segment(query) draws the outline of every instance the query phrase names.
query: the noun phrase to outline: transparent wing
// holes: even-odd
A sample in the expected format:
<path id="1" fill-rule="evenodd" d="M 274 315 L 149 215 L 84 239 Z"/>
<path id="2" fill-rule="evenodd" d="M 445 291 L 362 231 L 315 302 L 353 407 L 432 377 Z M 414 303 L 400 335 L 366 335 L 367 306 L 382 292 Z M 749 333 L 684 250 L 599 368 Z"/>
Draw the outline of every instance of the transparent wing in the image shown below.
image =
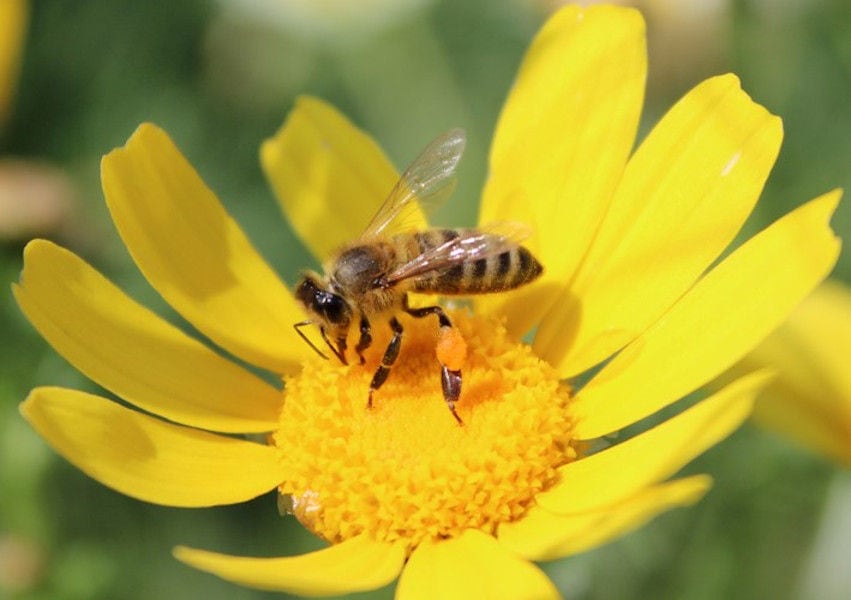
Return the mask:
<path id="1" fill-rule="evenodd" d="M 463 129 L 452 129 L 432 141 L 418 157 L 410 164 L 366 228 L 361 237 L 367 238 L 376 236 L 386 231 L 391 223 L 405 222 L 418 207 L 425 205 L 434 206 L 439 204 L 451 194 L 455 186 L 455 171 L 463 153 L 466 142 L 466 135 Z"/>
<path id="2" fill-rule="evenodd" d="M 488 258 L 516 248 L 520 243 L 531 235 L 531 228 L 523 223 L 513 222 L 499 222 L 476 229 L 458 230 L 458 236 L 420 254 L 407 263 L 401 265 L 386 277 L 387 284 L 392 284 L 432 272 L 445 269 L 461 263 Z"/>

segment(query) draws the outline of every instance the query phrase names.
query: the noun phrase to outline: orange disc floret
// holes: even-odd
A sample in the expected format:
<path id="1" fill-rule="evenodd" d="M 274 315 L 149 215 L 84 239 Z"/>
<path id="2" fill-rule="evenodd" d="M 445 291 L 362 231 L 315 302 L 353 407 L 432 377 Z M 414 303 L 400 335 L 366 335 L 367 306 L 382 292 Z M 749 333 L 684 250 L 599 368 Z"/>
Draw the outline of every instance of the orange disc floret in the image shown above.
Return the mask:
<path id="1" fill-rule="evenodd" d="M 385 385 L 375 395 L 373 409 L 366 408 L 369 385 L 377 363 L 369 358 L 365 365 L 342 366 L 332 361 L 310 358 L 299 375 L 286 380 L 286 397 L 279 428 L 272 440 L 280 450 L 283 480 L 278 492 L 289 497 L 285 504 L 306 527 L 330 542 L 339 542 L 364 533 L 377 540 L 404 542 L 411 549 L 424 540 L 455 536 L 472 527 L 493 534 L 500 523 L 516 520 L 526 513 L 536 494 L 554 485 L 558 467 L 577 458 L 566 409 L 571 393 L 548 364 L 536 357 L 529 347 L 510 338 L 501 322 L 456 311 L 450 315 L 459 331 L 444 339 L 448 352 L 437 350 L 441 360 L 463 360 L 463 394 L 456 407 L 465 427 L 459 427 L 444 403 L 440 381 L 440 364 L 434 355 L 439 336 L 431 319 L 405 319 L 403 348 Z"/>

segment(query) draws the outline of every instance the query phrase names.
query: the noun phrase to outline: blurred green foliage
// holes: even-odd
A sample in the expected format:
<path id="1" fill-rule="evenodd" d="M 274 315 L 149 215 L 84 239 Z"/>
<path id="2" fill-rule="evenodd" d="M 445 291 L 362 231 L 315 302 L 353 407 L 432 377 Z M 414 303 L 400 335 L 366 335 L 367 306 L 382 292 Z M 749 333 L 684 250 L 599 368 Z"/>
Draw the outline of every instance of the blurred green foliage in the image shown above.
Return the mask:
<path id="1" fill-rule="evenodd" d="M 153 121 L 164 127 L 286 280 L 313 261 L 282 220 L 256 160 L 260 142 L 277 130 L 297 94 L 312 93 L 331 101 L 380 141 L 397 165 L 405 165 L 425 143 L 450 126 L 466 127 L 470 141 L 455 199 L 436 216 L 447 224 L 473 223 L 490 134 L 525 47 L 544 17 L 538 2 L 426 2 L 394 21 L 368 32 L 311 35 L 267 18 L 252 18 L 241 2 L 186 0 L 171 2 L 41 0 L 34 2 L 15 108 L 0 136 L 0 155 L 50 163 L 65 171 L 75 189 L 73 209 L 60 229 L 42 232 L 80 253 L 133 295 L 170 318 L 177 319 L 138 274 L 109 223 L 98 186 L 99 156 L 123 143 L 140 121 Z M 261 598 L 274 596 L 242 589 L 178 564 L 168 553 L 178 542 L 237 554 L 290 555 L 320 545 L 291 520 L 279 517 L 271 495 L 240 506 L 195 511 L 154 506 L 128 499 L 92 481 L 53 454 L 19 417 L 16 406 L 33 386 L 46 384 L 95 389 L 46 346 L 18 311 L 7 289 L 0 302 L 0 562 L 21 561 L 19 589 L 0 581 L 0 594 L 25 599 Z M 715 475 L 718 485 L 698 507 L 664 515 L 645 528 L 599 550 L 544 567 L 568 597 L 576 599 L 670 598 L 705 599 L 795 598 L 828 488 L 839 469 L 749 425 L 688 469 Z M 651 75 L 644 132 L 680 94 L 709 74 L 734 70 L 755 99 L 784 118 L 786 136 L 782 154 L 748 230 L 754 231 L 800 203 L 836 186 L 851 188 L 851 4 L 842 0 L 776 3 L 735 1 L 720 35 L 704 48 L 689 47 L 689 55 L 714 57 L 667 71 L 654 71 L 654 33 L 665 25 L 650 20 Z M 16 281 L 21 265 L 22 238 L 0 241 L 0 281 Z M 840 235 L 851 233 L 851 206 L 846 200 L 833 222 Z M 851 279 L 851 257 L 844 254 L 835 276 Z M 668 54 L 660 64 L 677 64 L 676 51 L 660 42 Z M 392 587 L 359 597 L 392 598 Z"/>

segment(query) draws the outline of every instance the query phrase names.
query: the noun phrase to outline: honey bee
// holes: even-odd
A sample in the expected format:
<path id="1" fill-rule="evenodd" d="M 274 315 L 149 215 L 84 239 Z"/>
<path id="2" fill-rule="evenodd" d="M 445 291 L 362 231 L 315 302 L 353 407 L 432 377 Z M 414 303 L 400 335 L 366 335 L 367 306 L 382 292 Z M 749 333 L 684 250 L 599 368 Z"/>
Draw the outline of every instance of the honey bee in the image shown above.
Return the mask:
<path id="1" fill-rule="evenodd" d="M 372 321 L 386 318 L 393 335 L 369 386 L 367 407 L 372 408 L 374 394 L 386 380 L 400 352 L 403 328 L 396 315 L 401 311 L 418 318 L 436 315 L 439 327 L 437 350 L 443 396 L 451 413 L 460 426 L 464 424 L 454 408 L 461 394 L 463 356 L 466 346 L 443 309 L 438 305 L 416 308 L 409 305 L 408 292 L 444 295 L 470 295 L 501 292 L 517 288 L 535 280 L 544 269 L 531 252 L 519 243 L 529 235 L 529 228 L 519 223 L 507 223 L 476 229 L 429 229 L 421 231 L 403 231 L 405 220 L 421 205 L 432 204 L 447 197 L 454 188 L 456 170 L 466 142 L 464 130 L 453 129 L 434 140 L 408 167 L 359 238 L 337 250 L 324 266 L 324 276 L 305 271 L 294 293 L 311 318 L 293 325 L 297 332 L 321 357 L 328 358 L 300 329 L 315 323 L 323 340 L 341 363 L 347 364 L 347 339 L 352 326 L 358 326 L 360 336 L 354 349 L 362 365 L 365 361 L 363 355 L 372 342 Z"/>

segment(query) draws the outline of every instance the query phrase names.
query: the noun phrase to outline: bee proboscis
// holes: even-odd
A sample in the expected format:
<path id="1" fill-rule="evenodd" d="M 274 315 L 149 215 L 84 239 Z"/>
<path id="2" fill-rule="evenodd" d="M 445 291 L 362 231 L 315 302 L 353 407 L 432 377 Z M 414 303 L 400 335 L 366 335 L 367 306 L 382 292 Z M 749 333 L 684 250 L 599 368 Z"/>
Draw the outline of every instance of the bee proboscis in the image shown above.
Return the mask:
<path id="1" fill-rule="evenodd" d="M 416 308 L 409 306 L 408 292 L 444 295 L 472 295 L 507 291 L 525 285 L 538 277 L 543 269 L 531 252 L 519 243 L 529 235 L 529 228 L 519 223 L 504 223 L 469 229 L 434 229 L 394 232 L 411 212 L 422 203 L 432 203 L 449 195 L 454 187 L 456 170 L 467 139 L 463 130 L 453 129 L 434 140 L 408 167 L 359 238 L 337 250 L 324 266 L 324 276 L 306 271 L 296 288 L 295 296 L 304 306 L 311 318 L 293 325 L 300 336 L 321 356 L 328 358 L 300 329 L 306 325 L 317 324 L 322 338 L 332 352 L 343 364 L 347 364 L 347 341 L 351 327 L 358 326 L 360 336 L 354 349 L 362 365 L 365 361 L 363 354 L 372 343 L 372 320 L 387 318 L 392 336 L 370 384 L 367 406 L 372 407 L 374 394 L 386 380 L 400 352 L 404 328 L 396 317 L 400 310 L 417 318 L 436 315 L 442 340 L 458 340 L 460 336 L 442 308 L 438 305 Z M 454 408 L 461 394 L 462 377 L 460 359 L 449 359 L 438 347 L 437 358 L 440 363 L 442 392 L 449 409 L 458 423 L 464 424 Z"/>

